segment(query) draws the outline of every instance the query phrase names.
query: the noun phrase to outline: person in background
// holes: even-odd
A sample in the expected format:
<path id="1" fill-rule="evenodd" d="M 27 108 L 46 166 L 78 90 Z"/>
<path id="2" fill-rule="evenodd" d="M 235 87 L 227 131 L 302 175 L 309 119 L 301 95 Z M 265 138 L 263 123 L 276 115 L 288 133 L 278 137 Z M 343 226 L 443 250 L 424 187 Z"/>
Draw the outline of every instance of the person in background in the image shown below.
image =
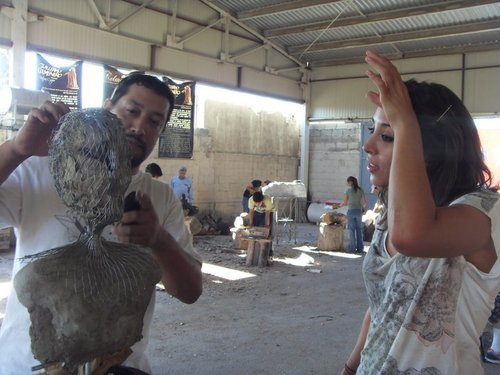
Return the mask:
<path id="1" fill-rule="evenodd" d="M 170 185 L 173 190 L 178 198 L 182 201 L 192 204 L 193 202 L 192 182 L 191 178 L 187 176 L 187 167 L 183 166 L 179 168 L 178 176 L 171 177 Z"/>
<path id="2" fill-rule="evenodd" d="M 340 207 L 347 206 L 348 208 L 347 215 L 349 232 L 350 236 L 349 240 L 349 251 L 362 253 L 364 250 L 362 223 L 362 215 L 366 208 L 366 197 L 363 189 L 359 186 L 356 178 L 350 175 L 347 179 L 348 188 L 345 190 L 345 194 L 343 202 Z"/>
<path id="3" fill-rule="evenodd" d="M 151 163 L 146 166 L 145 172 L 151 174 L 152 177 L 157 179 L 163 175 L 161 167 L 157 164 L 155 163 Z"/>
<path id="4" fill-rule="evenodd" d="M 262 185 L 262 181 L 255 179 L 257 180 L 252 180 L 250 184 L 246 187 L 244 191 L 242 200 L 243 212 L 249 212 L 248 203 L 248 202 L 250 198 L 255 192 L 259 191 Z"/>
<path id="5" fill-rule="evenodd" d="M 174 96 L 165 84 L 153 76 L 135 73 L 122 79 L 109 99 L 105 101 L 104 108 L 113 113 L 122 121 L 131 152 L 132 181 L 125 195 L 133 191 L 137 192 L 138 209 L 124 213 L 118 224 L 105 228 L 103 235 L 107 240 L 136 244 L 150 248 L 162 271 L 162 281 L 168 293 L 186 304 L 194 303 L 202 293 L 201 258 L 194 250 L 191 236 L 185 225 L 181 204 L 168 185 L 152 179 L 150 175 L 139 170 L 141 163 L 150 155 L 170 117 L 174 104 Z M 66 104 L 47 102 L 32 110 L 25 123 L 14 138 L 0 145 L 0 228 L 15 227 L 17 239 L 12 279 L 23 265 L 21 258 L 74 242 L 81 234 L 76 225 L 70 226 L 60 219 L 68 216 L 68 209 L 57 193 L 49 168 L 48 147 L 49 140 L 61 117 L 70 111 Z M 27 309 L 20 304 L 13 287 L 7 301 L 5 316 L 0 329 L 0 375 L 32 374 L 32 368 L 39 365 L 32 354 L 29 335 L 30 319 Z M 137 369 L 135 373 L 152 373 L 145 351 L 149 339 L 156 294 L 153 292 L 143 323 L 143 338 L 131 347 L 132 352 L 122 365 Z"/>
<path id="6" fill-rule="evenodd" d="M 257 191 L 250 197 L 248 205 L 249 205 L 249 216 L 248 214 L 250 228 L 254 226 L 261 227 L 265 227 L 269 229 L 268 238 L 272 238 L 273 219 L 273 215 L 274 209 L 271 197 L 264 195 L 261 191 Z M 272 243 L 271 245 L 269 255 L 271 257 L 273 256 Z"/>
<path id="7" fill-rule="evenodd" d="M 372 184 L 380 188 L 384 211 L 378 220 L 372 242 L 363 262 L 363 272 L 369 303 L 357 342 L 343 369 L 342 374 L 443 374 L 466 375 L 483 373 L 478 340 L 489 318 L 495 297 L 500 289 L 500 195 L 491 189 L 491 174 L 485 163 L 477 130 L 470 114 L 460 99 L 444 85 L 411 80 L 404 82 L 396 68 L 388 59 L 368 50 L 365 60 L 371 67 L 366 74 L 379 90 L 367 92 L 369 100 L 377 106 L 373 119 L 372 133 L 363 147 L 367 155 L 367 165 Z"/>

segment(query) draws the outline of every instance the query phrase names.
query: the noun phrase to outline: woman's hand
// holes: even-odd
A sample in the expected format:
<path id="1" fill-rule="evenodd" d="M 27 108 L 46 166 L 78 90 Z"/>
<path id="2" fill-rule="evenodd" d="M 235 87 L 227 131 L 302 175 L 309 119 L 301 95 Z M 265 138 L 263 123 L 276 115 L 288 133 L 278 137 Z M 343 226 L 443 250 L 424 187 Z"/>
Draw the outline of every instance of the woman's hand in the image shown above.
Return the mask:
<path id="1" fill-rule="evenodd" d="M 380 74 L 376 74 L 373 70 L 368 70 L 366 74 L 377 87 L 379 92 L 369 91 L 367 96 L 371 102 L 382 108 L 388 119 L 392 128 L 397 128 L 398 125 L 407 123 L 408 119 L 414 120 L 416 118 L 408 92 L 399 72 L 393 64 L 386 58 L 371 51 L 367 51 L 365 60 L 373 69 Z"/>

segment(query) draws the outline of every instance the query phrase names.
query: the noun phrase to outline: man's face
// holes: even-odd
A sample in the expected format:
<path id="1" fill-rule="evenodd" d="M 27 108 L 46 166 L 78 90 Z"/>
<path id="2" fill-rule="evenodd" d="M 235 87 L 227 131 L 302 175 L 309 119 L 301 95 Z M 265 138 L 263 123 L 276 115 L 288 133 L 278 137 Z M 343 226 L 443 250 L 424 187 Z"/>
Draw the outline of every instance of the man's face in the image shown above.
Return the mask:
<path id="1" fill-rule="evenodd" d="M 179 171 L 179 177 L 180 179 L 184 179 L 186 176 L 186 171 Z"/>
<path id="2" fill-rule="evenodd" d="M 114 105 L 107 99 L 105 103 L 105 108 L 116 115 L 123 123 L 132 155 L 132 159 L 131 164 L 134 171 L 137 171 L 139 166 L 151 153 L 157 141 L 166 121 L 169 107 L 168 99 L 143 86 L 133 84 L 129 89 L 126 95 L 122 96 Z"/>

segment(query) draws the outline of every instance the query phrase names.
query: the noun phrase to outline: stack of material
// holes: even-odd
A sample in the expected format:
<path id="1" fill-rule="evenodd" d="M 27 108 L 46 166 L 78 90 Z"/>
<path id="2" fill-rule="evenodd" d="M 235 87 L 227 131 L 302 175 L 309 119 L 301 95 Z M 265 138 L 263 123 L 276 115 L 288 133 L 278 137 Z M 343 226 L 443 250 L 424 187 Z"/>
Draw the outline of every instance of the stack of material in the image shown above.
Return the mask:
<path id="1" fill-rule="evenodd" d="M 263 187 L 262 188 L 262 194 L 272 197 L 277 197 L 302 198 L 307 198 L 307 190 L 304 184 L 300 180 L 296 180 L 292 182 L 273 182 Z"/>
<path id="2" fill-rule="evenodd" d="M 301 181 L 297 180 L 291 182 L 273 182 L 266 186 L 262 187 L 262 193 L 273 198 L 273 200 L 278 218 L 282 217 L 293 218 L 294 222 L 299 223 L 303 223 L 307 222 L 306 212 L 307 200 L 307 188 Z"/>
<path id="3" fill-rule="evenodd" d="M 346 216 L 342 214 L 334 212 L 328 212 L 321 216 L 322 221 L 320 224 L 318 245 L 318 249 L 324 251 L 340 251 L 344 250 L 344 233 L 347 222 Z"/>

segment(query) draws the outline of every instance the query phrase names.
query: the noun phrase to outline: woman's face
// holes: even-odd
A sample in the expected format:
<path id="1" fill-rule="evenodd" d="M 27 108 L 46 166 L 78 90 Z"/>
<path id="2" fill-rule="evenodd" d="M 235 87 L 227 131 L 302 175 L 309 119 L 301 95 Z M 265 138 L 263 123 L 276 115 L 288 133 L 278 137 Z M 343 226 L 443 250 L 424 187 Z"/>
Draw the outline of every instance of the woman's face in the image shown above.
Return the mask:
<path id="1" fill-rule="evenodd" d="M 368 139 L 363 147 L 364 151 L 368 154 L 368 164 L 367 168 L 370 174 L 371 184 L 380 187 L 384 187 L 388 186 L 390 169 L 392 159 L 394 135 L 387 118 L 385 114 L 381 108 L 378 108 L 375 113 L 373 118 L 374 122 L 374 126 L 372 129 L 372 134 Z"/>

